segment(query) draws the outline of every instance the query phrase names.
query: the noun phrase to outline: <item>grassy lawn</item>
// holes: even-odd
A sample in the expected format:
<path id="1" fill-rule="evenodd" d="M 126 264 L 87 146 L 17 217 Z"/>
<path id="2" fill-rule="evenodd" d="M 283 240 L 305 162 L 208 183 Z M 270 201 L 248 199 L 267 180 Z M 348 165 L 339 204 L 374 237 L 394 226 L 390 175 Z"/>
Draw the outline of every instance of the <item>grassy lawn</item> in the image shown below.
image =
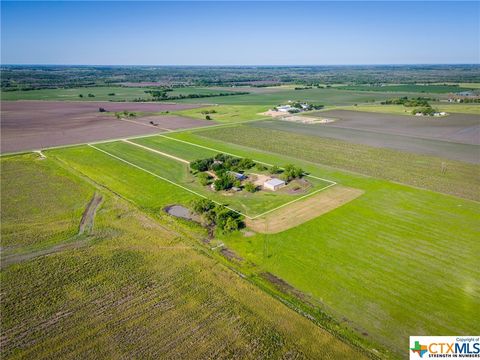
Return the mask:
<path id="1" fill-rule="evenodd" d="M 1 190 L 2 197 L 1 206 L 1 214 L 2 256 L 24 251 L 28 249 L 37 249 L 67 241 L 77 234 L 83 211 L 93 195 L 94 191 L 88 184 L 78 182 L 67 172 L 57 166 L 49 159 L 39 160 L 38 154 L 30 154 L 21 156 L 4 158 L 0 160 L 2 173 Z"/>
<path id="2" fill-rule="evenodd" d="M 209 138 L 252 147 L 289 156 L 319 164 L 331 166 L 372 176 L 400 182 L 419 187 L 480 201 L 480 185 L 478 179 L 480 169 L 479 165 L 415 154 L 357 144 L 352 144 L 344 141 L 262 128 L 252 125 L 213 129 L 198 132 L 198 134 Z M 447 171 L 442 173 L 442 162 L 447 162 Z M 267 137 L 271 141 L 264 141 Z"/>
<path id="3" fill-rule="evenodd" d="M 114 142 L 95 146 L 151 172 L 183 186 L 219 203 L 224 204 L 240 212 L 253 217 L 310 193 L 328 185 L 329 183 L 319 180 L 309 178 L 308 180 L 312 186 L 307 190 L 299 194 L 292 194 L 288 193 L 288 186 L 284 189 L 276 192 L 264 191 L 259 191 L 255 193 L 251 193 L 244 191 L 235 193 L 229 192 L 215 192 L 207 186 L 202 186 L 196 178 L 189 172 L 187 164 L 183 163 L 123 142 Z M 178 152 L 171 149 L 178 148 L 180 153 L 188 151 L 192 154 L 197 154 L 197 147 L 171 140 L 172 144 L 167 148 L 162 147 L 161 143 L 155 142 L 150 142 L 143 138 L 141 143 L 146 146 L 150 147 L 163 152 L 167 152 L 175 156 L 180 156 Z M 251 172 L 258 172 L 254 168 Z M 156 180 L 160 182 L 164 182 L 160 179 Z M 175 203 L 165 204 L 168 205 Z"/>
<path id="4" fill-rule="evenodd" d="M 267 117 L 266 116 L 259 114 L 268 110 L 268 106 L 233 105 L 221 105 L 217 106 L 213 106 L 177 111 L 173 113 L 180 115 L 204 120 L 207 115 L 205 112 L 215 111 L 215 113 L 208 114 L 212 120 L 222 123 L 237 122 L 262 119 Z"/>
<path id="5" fill-rule="evenodd" d="M 184 359 L 209 358 L 289 358 L 294 357 L 363 359 L 363 355 L 227 269 L 210 255 L 206 256 L 199 247 L 199 240 L 192 236 L 197 230 L 167 218 L 153 219 L 140 212 L 137 208 L 100 186 L 105 199 L 96 215 L 94 231 L 88 246 L 59 252 L 6 267 L 0 271 L 1 301 L 2 359 L 39 358 L 180 358 Z M 79 178 L 71 179 L 69 196 L 58 198 L 58 189 L 43 181 L 42 198 L 45 207 L 66 218 L 70 217 L 70 205 L 81 198 L 75 193 L 82 187 L 90 187 Z M 2 183 L 18 181 L 22 184 L 30 183 L 33 172 L 24 171 L 24 167 L 39 168 L 33 158 L 23 157 L 9 163 L 9 170 L 1 173 Z M 49 161 L 49 181 L 59 185 L 66 181 L 64 171 Z M 21 211 L 9 214 L 9 219 L 21 229 L 32 224 Z M 92 154 L 82 149 L 65 150 L 72 157 Z M 36 203 L 39 197 L 34 191 L 21 193 Z M 131 179 L 125 168 L 122 174 L 110 174 Z M 170 188 L 161 188 L 162 196 L 168 196 Z M 110 168 L 104 161 L 105 168 L 96 167 L 97 173 Z M 143 191 L 151 190 L 146 182 L 142 182 Z M 99 163 L 91 156 L 94 168 Z M 115 189 L 125 191 L 116 184 Z"/>
<path id="6" fill-rule="evenodd" d="M 352 110 L 358 111 L 373 112 L 392 114 L 407 115 L 411 116 L 413 108 L 409 107 L 405 107 L 402 105 L 360 105 L 356 106 L 347 106 L 337 107 L 337 109 Z M 458 113 L 473 114 L 480 115 L 480 104 L 452 104 L 436 103 L 432 103 L 432 106 L 436 109 L 449 113 Z"/>
<path id="7" fill-rule="evenodd" d="M 431 85 L 402 84 L 401 84 L 397 85 L 374 86 L 364 85 L 339 86 L 338 89 L 358 91 L 368 91 L 391 92 L 406 92 L 429 93 L 433 93 L 437 94 L 446 93 L 452 93 L 466 91 L 474 89 L 466 84 L 464 86 L 446 85 L 441 84 Z"/>
<path id="8" fill-rule="evenodd" d="M 410 334 L 429 334 L 474 333 L 480 330 L 476 315 L 480 302 L 478 294 L 480 274 L 477 255 L 480 249 L 478 243 L 480 207 L 476 202 L 347 172 L 297 159 L 298 164 L 315 175 L 332 179 L 343 185 L 363 190 L 364 195 L 337 209 L 297 227 L 275 235 L 258 235 L 246 238 L 239 234 L 222 238 L 227 245 L 258 266 L 260 270 L 272 272 L 306 294 L 311 294 L 329 314 L 333 314 L 341 323 L 356 329 L 365 337 L 386 345 L 395 353 L 404 356 L 406 343 Z M 237 153 L 244 153 L 267 162 L 289 162 L 288 155 L 319 162 L 322 158 L 309 156 L 310 152 L 318 152 L 317 148 L 312 149 L 307 137 L 288 136 L 289 147 L 277 140 L 275 147 L 264 141 L 260 129 L 241 128 L 227 129 L 221 133 L 215 130 L 170 134 L 176 138 Z M 348 151 L 343 154 L 363 166 L 375 167 L 382 153 L 364 158 Z M 473 186 L 478 189 L 477 172 L 459 174 L 456 182 L 460 187 Z M 400 154 L 388 162 L 399 166 L 399 173 L 409 172 L 402 165 Z M 469 185 L 462 185 L 461 177 L 468 179 Z M 426 167 L 423 177 L 430 181 Z M 320 143 L 324 153 L 332 155 L 324 149 L 325 143 Z M 243 136 L 255 131 L 256 137 Z M 236 145 L 226 143 L 234 137 Z M 433 160 L 425 157 L 424 162 L 429 164 Z"/>

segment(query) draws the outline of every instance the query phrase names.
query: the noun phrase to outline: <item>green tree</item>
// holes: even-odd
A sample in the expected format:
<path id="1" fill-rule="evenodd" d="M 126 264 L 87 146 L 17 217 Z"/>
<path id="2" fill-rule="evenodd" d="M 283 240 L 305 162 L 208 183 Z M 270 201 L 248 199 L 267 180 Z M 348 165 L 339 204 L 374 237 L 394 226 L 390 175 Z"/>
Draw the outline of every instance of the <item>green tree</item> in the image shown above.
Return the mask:
<path id="1" fill-rule="evenodd" d="M 280 172 L 280 168 L 276 165 L 274 165 L 269 169 L 269 173 L 273 175 L 274 174 L 278 174 Z"/>
<path id="2" fill-rule="evenodd" d="M 212 177 L 208 174 L 204 172 L 202 172 L 197 175 L 197 176 L 201 185 L 204 186 L 210 185 Z"/>
<path id="3" fill-rule="evenodd" d="M 257 187 L 251 182 L 246 182 L 244 186 L 245 190 L 249 192 L 254 193 L 257 189 Z"/>

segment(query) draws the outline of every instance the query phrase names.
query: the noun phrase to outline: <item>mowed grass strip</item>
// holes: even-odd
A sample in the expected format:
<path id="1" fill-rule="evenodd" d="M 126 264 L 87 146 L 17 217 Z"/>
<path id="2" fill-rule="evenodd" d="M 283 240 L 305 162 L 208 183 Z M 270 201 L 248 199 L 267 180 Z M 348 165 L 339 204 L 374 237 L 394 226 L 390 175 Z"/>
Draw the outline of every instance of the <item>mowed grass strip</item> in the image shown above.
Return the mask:
<path id="1" fill-rule="evenodd" d="M 97 214 L 90 245 L 81 249 L 69 250 L 10 266 L 0 271 L 2 347 L 2 359 L 39 358 L 65 359 L 70 358 L 180 358 L 184 359 L 205 358 L 316 358 L 335 359 L 342 358 L 363 359 L 363 355 L 264 293 L 195 248 L 198 241 L 192 237 L 180 226 L 174 231 L 169 228 L 173 224 L 155 221 L 141 213 L 137 208 L 101 187 L 105 200 Z M 2 183 L 11 181 L 29 182 L 30 173 L 9 171 L 1 174 Z M 48 172 L 53 182 L 62 183 L 64 175 L 60 168 L 49 168 Z M 89 148 L 68 150 L 70 157 L 88 155 L 88 161 L 94 160 Z M 63 198 L 56 205 L 59 211 L 66 208 L 66 217 L 72 198 Z M 47 200 L 56 198 L 56 188 L 48 187 L 43 190 Z M 16 213 L 16 222 L 20 228 L 29 222 L 20 213 Z M 87 185 L 78 177 L 73 183 L 80 187 Z M 28 192 L 23 195 L 35 201 L 36 193 Z M 131 178 L 130 174 L 122 168 L 125 178 Z M 103 159 L 107 170 L 109 164 Z M 30 165 L 35 168 L 33 160 Z"/>
<path id="2" fill-rule="evenodd" d="M 321 302 L 324 309 L 345 325 L 357 330 L 361 335 L 385 345 L 400 357 L 405 355 L 405 345 L 410 334 L 429 334 L 476 333 L 480 330 L 476 315 L 480 302 L 480 268 L 478 260 L 480 227 L 478 223 L 480 208 L 478 203 L 463 199 L 399 184 L 298 160 L 298 164 L 314 175 L 325 177 L 344 185 L 365 191 L 363 195 L 336 209 L 301 225 L 277 234 L 246 237 L 240 234 L 221 238 L 224 242 L 241 256 L 255 263 L 260 270 L 271 272 Z M 271 163 L 282 163 L 290 160 L 281 147 L 274 148 L 278 153 L 262 150 L 276 140 L 255 142 L 246 140 L 238 128 L 237 139 L 244 139 L 245 145 L 230 144 L 212 137 L 204 132 L 168 134 L 179 139 L 238 153 L 245 153 Z M 289 137 L 291 154 L 301 156 L 307 145 L 302 137 L 298 142 Z M 402 162 L 398 159 L 387 165 L 391 167 Z"/>
<path id="3" fill-rule="evenodd" d="M 28 249 L 38 249 L 53 245 L 70 239 L 77 234 L 83 211 L 93 195 L 94 191 L 88 184 L 76 182 L 69 173 L 58 167 L 48 158 L 41 160 L 38 154 L 28 154 L 19 156 L 3 158 L 0 161 L 2 175 L 1 190 L 1 218 L 2 256 L 22 252 Z"/>
<path id="4" fill-rule="evenodd" d="M 415 154 L 351 143 L 339 140 L 298 134 L 282 131 L 261 128 L 253 125 L 216 129 L 198 132 L 203 136 L 250 147 L 294 157 L 316 163 L 356 172 L 367 175 L 403 183 L 474 200 L 480 200 L 480 183 L 478 179 L 480 172 L 480 165 Z"/>

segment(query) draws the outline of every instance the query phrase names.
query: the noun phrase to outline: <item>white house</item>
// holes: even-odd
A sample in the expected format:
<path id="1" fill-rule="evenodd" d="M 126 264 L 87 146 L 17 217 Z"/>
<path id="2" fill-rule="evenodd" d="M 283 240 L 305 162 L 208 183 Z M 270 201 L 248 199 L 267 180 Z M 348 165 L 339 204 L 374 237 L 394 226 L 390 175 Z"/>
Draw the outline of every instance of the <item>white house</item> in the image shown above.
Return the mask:
<path id="1" fill-rule="evenodd" d="M 270 190 L 275 191 L 285 186 L 285 181 L 276 178 L 272 178 L 264 182 L 263 187 Z"/>

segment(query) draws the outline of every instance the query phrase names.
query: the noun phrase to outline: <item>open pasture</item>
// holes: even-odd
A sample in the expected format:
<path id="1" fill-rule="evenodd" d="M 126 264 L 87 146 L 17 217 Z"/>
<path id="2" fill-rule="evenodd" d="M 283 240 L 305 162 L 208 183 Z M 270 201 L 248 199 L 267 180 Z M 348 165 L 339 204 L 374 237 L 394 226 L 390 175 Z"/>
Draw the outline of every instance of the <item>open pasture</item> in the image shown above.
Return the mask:
<path id="1" fill-rule="evenodd" d="M 162 125 L 157 127 L 148 125 L 150 120 L 146 120 L 145 124 L 119 120 L 110 114 L 98 112 L 100 106 L 110 112 L 119 111 L 148 112 L 171 111 L 192 107 L 188 105 L 164 104 L 152 103 L 126 103 L 94 102 L 88 103 L 74 102 L 8 101 L 1 104 L 1 123 L 2 153 L 32 150 L 56 146 L 89 142 L 101 140 L 156 133 L 170 129 L 202 126 L 214 123 L 178 117 L 155 117 L 154 122 Z"/>
<path id="2" fill-rule="evenodd" d="M 175 111 L 176 114 L 197 119 L 205 119 L 207 115 L 215 122 L 223 123 L 238 122 L 256 120 L 267 118 L 267 116 L 261 114 L 268 110 L 268 106 L 262 105 L 258 106 L 242 105 L 219 105 L 217 106 L 211 106 L 191 109 Z"/>
<path id="3" fill-rule="evenodd" d="M 76 181 L 74 177 L 63 169 L 57 166 L 49 159 L 42 159 L 35 153 L 19 157 L 2 158 L 0 162 L 2 177 L 1 186 L 2 202 L 1 200 L 2 244 L 1 255 L 3 260 L 5 256 L 21 253 L 28 249 L 40 249 L 74 239 L 78 232 L 81 218 L 86 206 L 93 194 L 93 190 L 88 184 Z"/>
<path id="4" fill-rule="evenodd" d="M 16 91 L 1 91 L 2 100 L 33 100 L 56 101 L 81 101 L 85 102 L 98 101 L 108 101 L 119 102 L 132 101 L 140 98 L 148 100 L 153 100 L 151 94 L 144 92 L 150 90 L 144 87 L 120 86 L 97 86 L 93 87 L 66 88 L 31 90 L 26 91 L 22 90 Z M 168 92 L 169 96 L 187 95 L 192 94 L 206 95 L 231 92 L 227 89 L 221 91 L 210 88 L 196 87 L 181 87 L 179 88 L 174 88 L 173 91 Z M 152 85 L 153 88 L 161 85 Z M 88 96 L 89 93 L 94 96 Z"/>
<path id="5" fill-rule="evenodd" d="M 387 92 L 338 90 L 338 88 L 317 88 L 301 90 L 296 90 L 289 88 L 283 87 L 280 89 L 272 88 L 271 90 L 260 93 L 254 93 L 246 95 L 215 97 L 200 99 L 183 99 L 178 101 L 182 103 L 214 104 L 235 105 L 256 105 L 273 106 L 285 103 L 289 101 L 305 101 L 316 104 L 331 105 L 349 105 L 365 103 L 378 102 L 394 97 L 393 93 Z M 423 94 L 423 96 L 429 96 L 437 98 L 445 98 L 448 96 L 441 94 Z M 401 93 L 401 96 L 417 97 L 419 93 Z"/>
<path id="6" fill-rule="evenodd" d="M 476 202 L 340 170 L 345 161 L 337 155 L 346 156 L 362 168 L 377 168 L 376 162 L 381 160 L 385 151 L 365 157 L 362 153 L 345 151 L 350 144 L 341 143 L 335 148 L 315 137 L 298 136 L 274 131 L 266 131 L 248 126 L 170 134 L 171 137 L 240 154 L 244 153 L 267 162 L 288 161 L 295 156 L 298 164 L 311 173 L 329 178 L 344 186 L 362 190 L 363 194 L 350 202 L 310 221 L 276 234 L 259 234 L 249 237 L 239 234 L 222 237 L 225 243 L 242 257 L 255 263 L 260 269 L 276 275 L 300 291 L 313 296 L 329 314 L 333 314 L 342 324 L 355 329 L 367 339 L 378 341 L 400 356 L 405 355 L 405 340 L 411 334 L 438 334 L 480 332 L 476 316 L 480 301 L 478 294 L 480 274 L 477 259 L 480 207 Z M 429 180 L 435 171 L 429 167 L 434 160 L 430 158 L 415 157 L 410 160 L 427 167 L 420 173 L 412 173 L 401 160 L 409 156 L 399 153 L 378 167 L 398 170 L 402 174 Z M 460 192 L 470 187 L 470 197 L 478 199 L 478 166 L 468 174 L 458 169 L 458 176 L 445 182 L 447 192 L 456 187 Z M 261 141 L 268 134 L 275 142 Z M 328 160 L 335 154 L 333 161 Z"/>
<path id="7" fill-rule="evenodd" d="M 235 356 L 243 358 L 335 358 L 365 359 L 364 354 L 333 336 L 232 272 L 210 256 L 205 256 L 194 231 L 165 217 L 151 218 L 107 189 L 96 186 L 105 199 L 96 215 L 94 228 L 86 245 L 80 248 L 68 248 L 2 268 L 0 276 L 2 286 L 1 319 L 2 336 L 0 340 L 2 359 L 37 358 L 166 358 L 227 358 Z M 36 228 L 58 226 L 59 220 L 72 218 L 72 207 L 84 206 L 85 188 L 92 192 L 94 187 L 52 158 L 40 161 L 31 155 L 2 159 L 1 184 L 19 183 L 33 188 L 14 193 L 10 185 L 1 191 L 8 197 L 8 209 L 2 208 L 2 221 L 8 220 L 9 227 L 2 226 L 2 241 L 8 235 L 10 245 L 23 245 L 24 230 L 31 226 Z M 55 244 L 56 232 L 46 234 L 45 244 Z M 29 202 L 43 206 L 43 210 L 21 208 Z M 22 197 L 17 208 L 10 208 L 16 196 Z M 18 232 L 13 240 L 10 230 Z M 75 149 L 64 149 L 71 153 Z"/>

